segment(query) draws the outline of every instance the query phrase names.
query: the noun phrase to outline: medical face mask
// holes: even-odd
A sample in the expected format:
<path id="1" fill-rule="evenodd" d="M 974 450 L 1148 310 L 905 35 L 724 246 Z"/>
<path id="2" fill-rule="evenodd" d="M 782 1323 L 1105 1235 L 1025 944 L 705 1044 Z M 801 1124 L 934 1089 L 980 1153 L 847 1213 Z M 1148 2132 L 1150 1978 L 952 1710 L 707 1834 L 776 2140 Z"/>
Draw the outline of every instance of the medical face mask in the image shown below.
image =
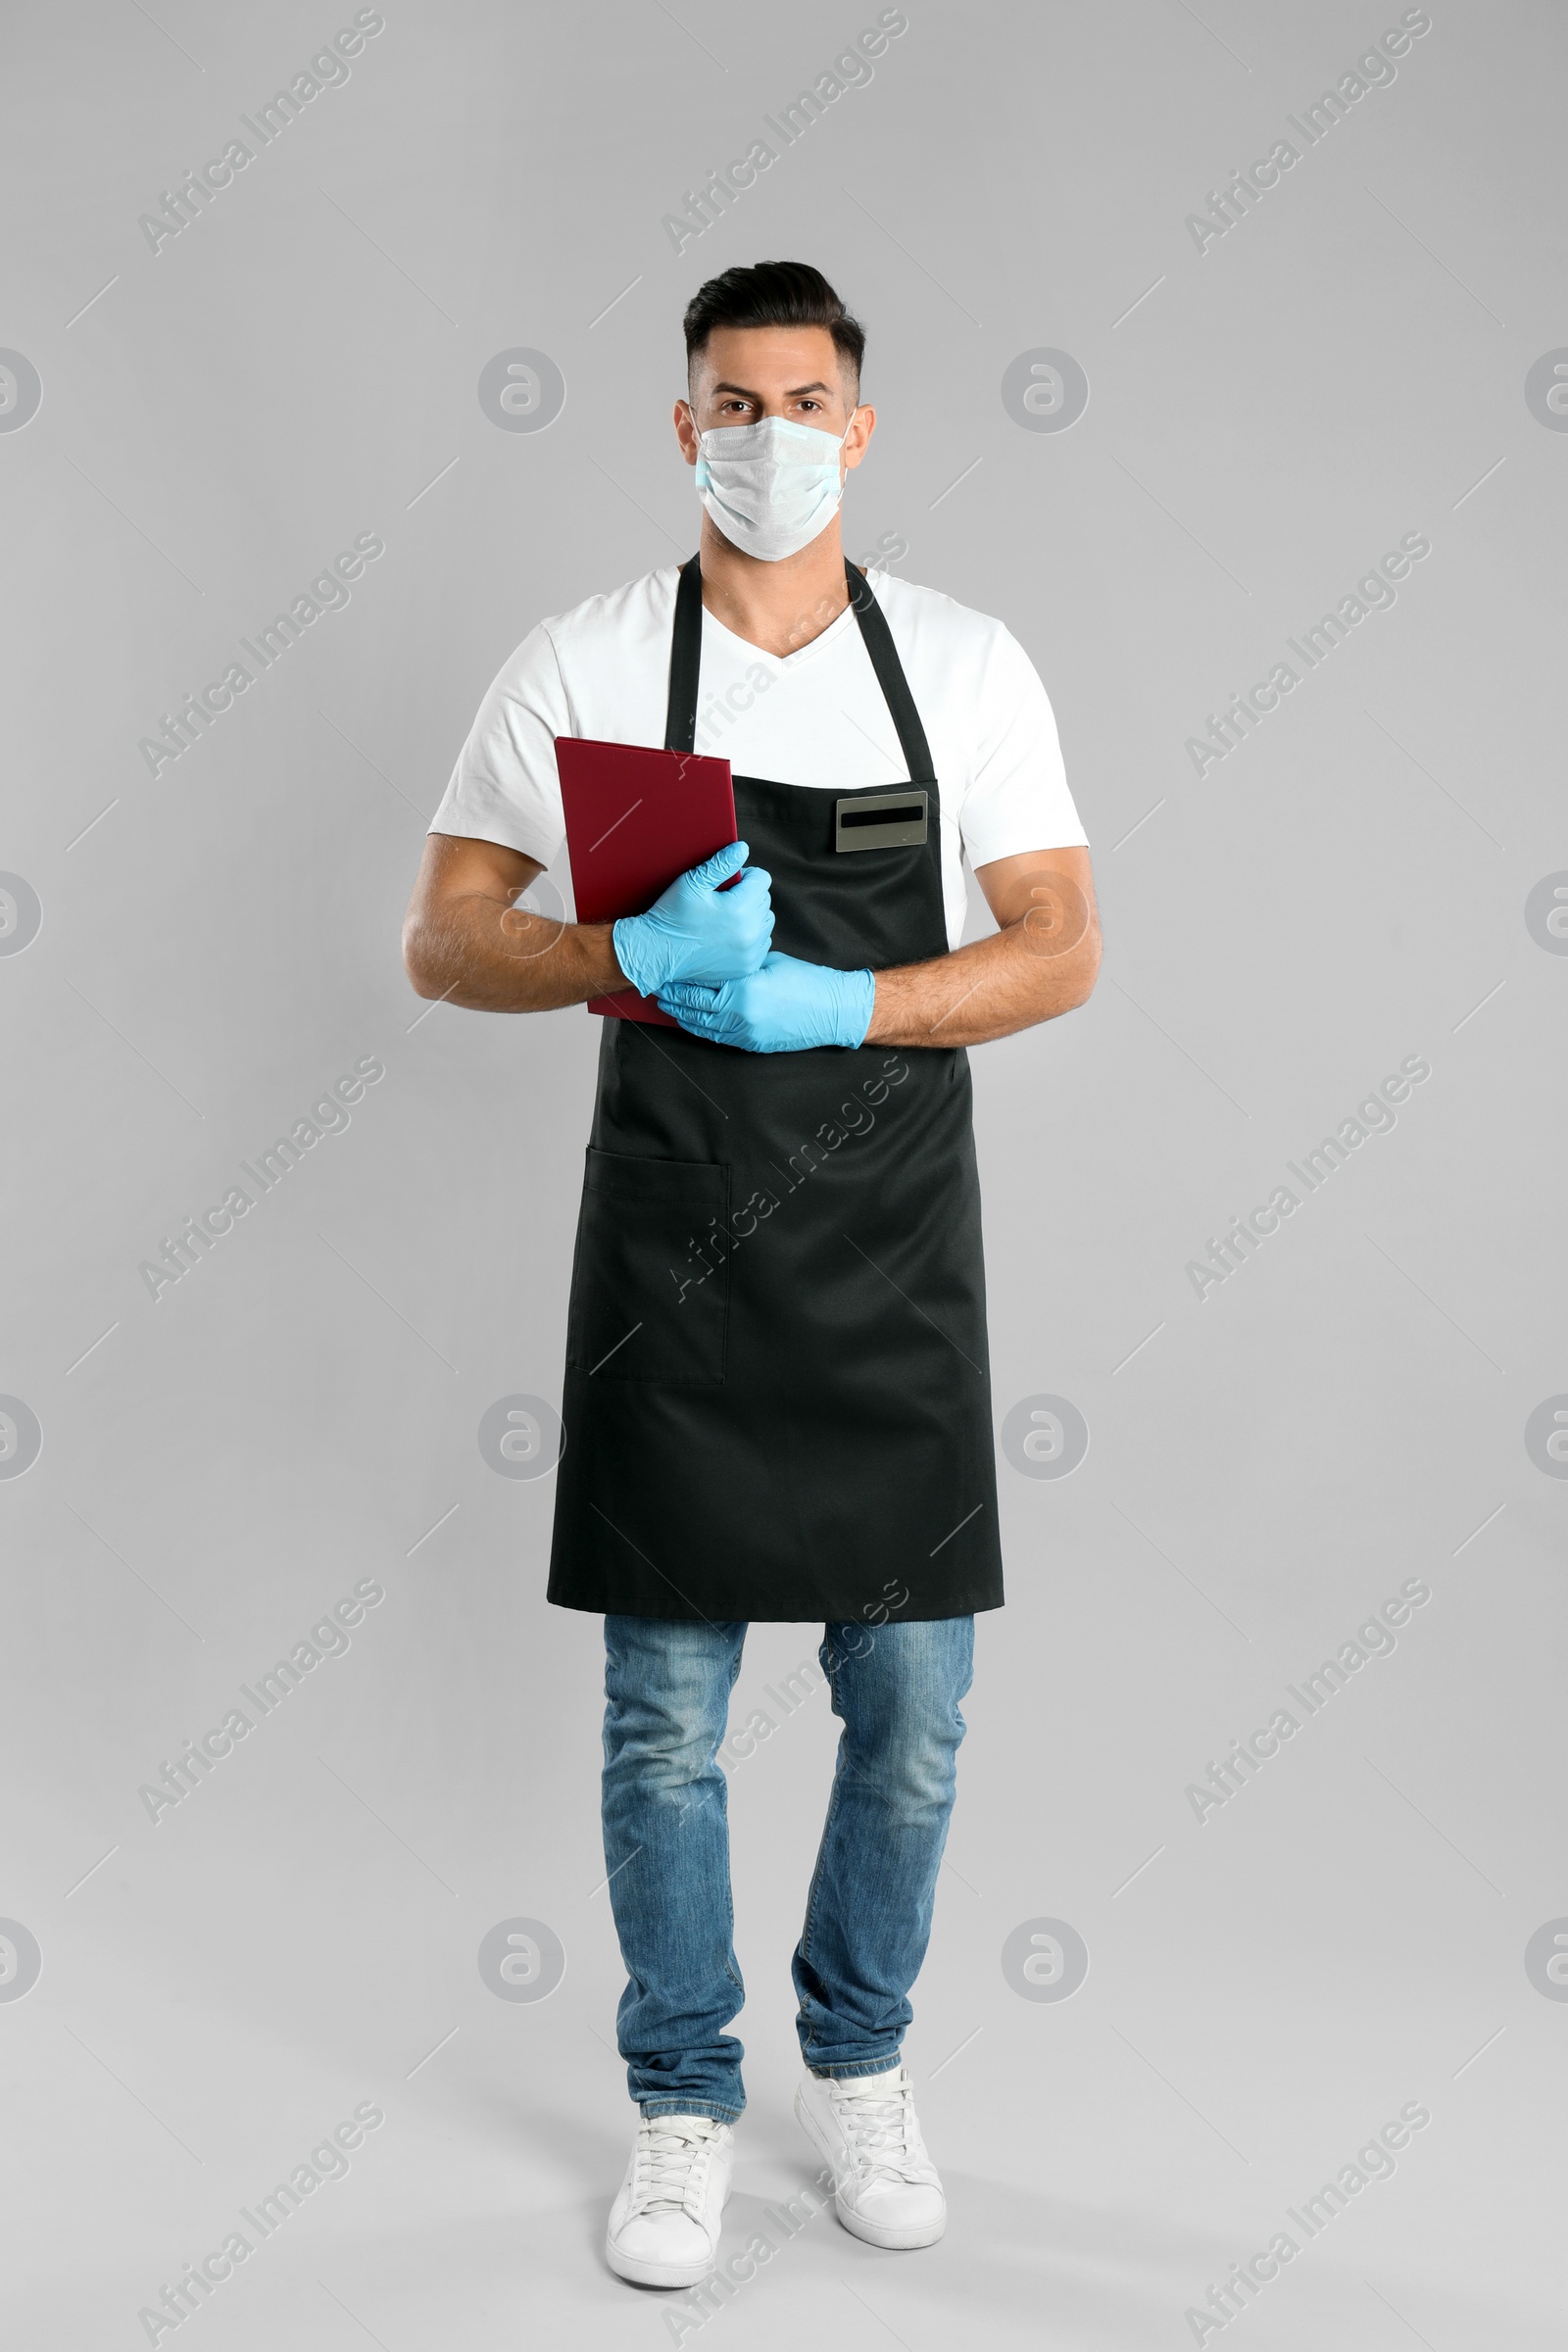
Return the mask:
<path id="1" fill-rule="evenodd" d="M 750 424 L 712 428 L 700 434 L 695 481 L 705 509 L 724 537 L 740 551 L 765 562 L 779 561 L 799 551 L 819 534 L 840 507 L 842 492 L 840 454 L 845 436 L 837 436 L 785 418 L 768 417 Z"/>

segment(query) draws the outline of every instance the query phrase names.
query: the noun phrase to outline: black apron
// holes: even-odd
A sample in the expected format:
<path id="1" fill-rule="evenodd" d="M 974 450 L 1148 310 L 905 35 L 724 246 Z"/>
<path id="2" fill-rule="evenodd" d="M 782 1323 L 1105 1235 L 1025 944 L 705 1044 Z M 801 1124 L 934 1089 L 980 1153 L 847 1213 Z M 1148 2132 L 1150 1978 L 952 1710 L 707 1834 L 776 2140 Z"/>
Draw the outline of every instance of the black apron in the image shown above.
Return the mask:
<path id="1" fill-rule="evenodd" d="M 981 1233 L 967 1057 L 962 1048 L 867 1046 L 757 1054 L 613 1016 L 603 1021 L 597 1098 L 573 1263 L 549 1600 L 589 1611 L 714 1621 L 931 1619 L 988 1609 L 1003 1603 Z M 910 771 L 908 787 L 848 792 L 735 776 L 739 835 L 772 878 L 775 950 L 842 969 L 882 968 L 946 955 L 939 794 L 925 734 L 884 617 L 863 576 L 846 564 L 852 603 Z M 684 565 L 676 598 L 665 746 L 694 751 L 703 613 L 699 562 Z"/>

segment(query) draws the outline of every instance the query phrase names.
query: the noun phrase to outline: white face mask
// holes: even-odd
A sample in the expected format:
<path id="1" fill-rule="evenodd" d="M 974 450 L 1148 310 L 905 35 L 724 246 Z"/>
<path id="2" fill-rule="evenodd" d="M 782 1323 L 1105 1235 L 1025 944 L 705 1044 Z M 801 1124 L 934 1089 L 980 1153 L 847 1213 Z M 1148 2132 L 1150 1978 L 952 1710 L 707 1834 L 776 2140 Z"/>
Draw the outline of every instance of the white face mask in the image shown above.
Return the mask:
<path id="1" fill-rule="evenodd" d="M 700 434 L 695 482 L 706 511 L 726 539 L 742 552 L 766 562 L 780 561 L 804 548 L 822 531 L 839 508 L 842 495 L 840 454 L 845 436 L 837 436 L 785 418 L 767 417 L 750 424 L 712 428 Z"/>

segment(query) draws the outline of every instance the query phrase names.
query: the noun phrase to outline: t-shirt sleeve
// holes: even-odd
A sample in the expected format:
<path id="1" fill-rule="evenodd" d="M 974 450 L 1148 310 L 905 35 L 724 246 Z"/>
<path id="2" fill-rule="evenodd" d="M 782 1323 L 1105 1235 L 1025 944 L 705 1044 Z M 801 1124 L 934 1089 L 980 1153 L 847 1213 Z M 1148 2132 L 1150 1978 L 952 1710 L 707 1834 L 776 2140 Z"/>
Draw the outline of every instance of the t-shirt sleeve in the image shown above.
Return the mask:
<path id="1" fill-rule="evenodd" d="M 508 845 L 549 867 L 560 857 L 565 835 L 555 745 L 557 735 L 573 732 L 568 700 L 551 633 L 542 623 L 517 648 L 488 689 L 429 829 L 435 833 L 472 837 Z"/>
<path id="2" fill-rule="evenodd" d="M 981 729 L 958 821 L 971 867 L 1036 850 L 1088 844 L 1067 781 L 1055 722 L 1046 691 L 1029 658 L 1009 632 L 1001 627 L 989 652 L 980 699 Z"/>

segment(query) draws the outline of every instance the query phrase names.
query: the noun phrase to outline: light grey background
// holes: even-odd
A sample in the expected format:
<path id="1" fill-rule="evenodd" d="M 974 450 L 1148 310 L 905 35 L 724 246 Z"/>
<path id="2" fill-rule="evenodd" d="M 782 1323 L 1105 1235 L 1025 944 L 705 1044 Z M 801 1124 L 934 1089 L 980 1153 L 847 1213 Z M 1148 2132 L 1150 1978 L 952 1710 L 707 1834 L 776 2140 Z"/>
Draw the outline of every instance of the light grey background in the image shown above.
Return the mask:
<path id="1" fill-rule="evenodd" d="M 904 573 L 1005 618 L 1046 678 L 1097 862 L 1107 960 L 1087 1010 L 975 1054 L 999 1417 L 1036 1394 L 1075 1403 L 1091 1444 L 1066 1481 L 1002 1472 L 1010 1604 L 983 1623 L 950 1863 L 908 2049 L 954 2215 L 940 2249 L 895 2259 L 816 2221 L 688 2343 L 1156 2346 L 1407 2101 L 1433 2121 L 1236 2323 L 1255 2348 L 1557 2342 L 1567 2011 L 1526 1977 L 1526 1942 L 1568 1909 L 1560 1758 L 1565 1486 L 1526 1454 L 1526 1417 L 1567 1388 L 1561 1237 L 1564 960 L 1526 930 L 1527 894 L 1568 864 L 1559 742 L 1564 439 L 1526 407 L 1526 370 L 1568 340 L 1560 193 L 1565 24 L 1542 0 L 1433 0 L 1431 32 L 1234 229 L 1200 253 L 1185 219 L 1400 19 L 1396 5 L 909 5 L 907 32 L 718 223 L 676 253 L 661 219 L 831 63 L 875 8 L 388 6 L 355 66 L 156 256 L 137 220 L 353 17 L 350 8 L 91 0 L 12 18 L 0 150 L 11 247 L 0 340 L 38 369 L 42 407 L 0 444 L 9 719 L 0 864 L 37 892 L 42 929 L 5 958 L 6 1263 L 0 1387 L 38 1416 L 42 1454 L 0 1492 L 7 1553 L 3 1913 L 37 1937 L 43 1974 L 1 2011 L 13 2323 L 29 2343 L 143 2343 L 137 2315 L 363 2100 L 386 2123 L 202 2309 L 209 2348 L 668 2343 L 662 2303 L 608 2277 L 598 2248 L 629 2124 L 612 2022 L 620 1977 L 597 1848 L 598 1626 L 543 1605 L 552 1484 L 497 1477 L 478 1450 L 480 1416 L 510 1394 L 555 1399 L 597 1024 L 577 1009 L 521 1022 L 418 1006 L 400 973 L 397 931 L 425 825 L 487 680 L 532 621 L 690 550 L 698 515 L 669 429 L 683 303 L 705 274 L 767 255 L 816 261 L 867 321 L 879 436 L 845 507 L 850 552 L 905 538 Z M 787 2111 L 797 2061 L 787 1971 L 830 1769 L 833 1726 L 817 1694 L 732 1774 L 750 2096 L 727 2247 L 814 2166 Z M 1183 1267 L 1409 1054 L 1433 1075 L 1243 1271 L 1199 1300 Z M 387 1074 L 271 1196 L 154 1304 L 136 1267 L 362 1055 Z M 1183 745 L 1409 531 L 1432 541 L 1398 594 L 1201 781 Z M 149 776 L 137 743 L 363 531 L 386 554 L 180 760 Z M 1433 1599 L 1240 1796 L 1199 1824 L 1186 1788 L 1413 1576 Z M 386 1600 L 183 1804 L 149 1822 L 138 1789 L 363 1578 Z M 518 345 L 553 357 L 568 389 L 546 432 L 496 430 L 475 392 L 486 362 Z M 1072 354 L 1092 390 L 1069 432 L 1022 430 L 1002 404 L 1004 370 L 1036 348 Z M 494 1998 L 476 1965 L 482 1937 L 520 1917 L 560 1936 L 566 1975 L 544 2003 Z M 1033 1919 L 1068 1922 L 1091 1965 L 1064 2004 L 1018 1997 L 1002 1947 Z M 738 1722 L 815 1641 L 809 1626 L 759 1629 L 736 1690 Z"/>

